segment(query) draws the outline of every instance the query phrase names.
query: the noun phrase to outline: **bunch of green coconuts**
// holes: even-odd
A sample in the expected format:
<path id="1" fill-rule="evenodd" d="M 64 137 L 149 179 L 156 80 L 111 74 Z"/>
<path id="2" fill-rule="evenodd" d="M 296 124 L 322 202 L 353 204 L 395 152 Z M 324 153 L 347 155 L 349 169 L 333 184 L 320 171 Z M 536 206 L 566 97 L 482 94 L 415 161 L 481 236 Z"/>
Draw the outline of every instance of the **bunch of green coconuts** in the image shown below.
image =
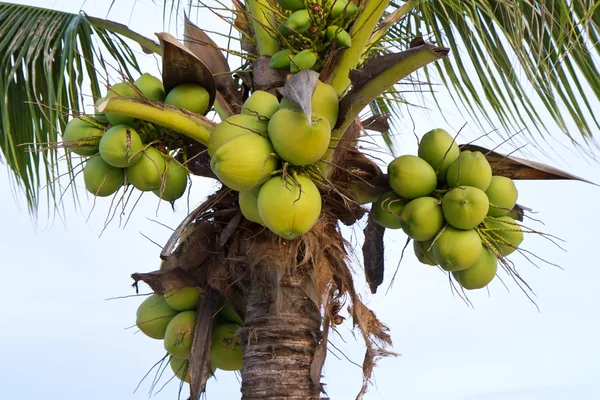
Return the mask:
<path id="1" fill-rule="evenodd" d="M 518 194 L 513 181 L 506 177 L 493 175 L 491 166 L 483 153 L 476 151 L 461 151 L 451 135 L 442 129 L 435 129 L 423 135 L 418 148 L 418 156 L 404 155 L 393 160 L 388 166 L 389 184 L 393 190 L 380 196 L 373 205 L 375 221 L 388 229 L 401 229 L 413 240 L 414 252 L 421 263 L 439 267 L 449 272 L 462 287 L 469 290 L 484 288 L 496 277 L 498 261 L 516 250 L 523 240 L 523 229 L 512 217 Z"/>
<path id="2" fill-rule="evenodd" d="M 187 188 L 188 172 L 169 152 L 166 147 L 157 143 L 152 124 L 116 113 L 108 113 L 89 116 L 84 115 L 70 120 L 63 133 L 63 144 L 73 153 L 86 157 L 83 173 L 86 189 L 96 196 L 103 197 L 112 195 L 124 185 L 129 184 L 141 191 L 151 191 L 163 200 L 171 202 L 181 197 Z M 107 97 L 145 98 L 186 109 L 204 115 L 209 101 L 209 95 L 205 88 L 196 84 L 183 84 L 175 87 L 167 94 L 160 79 L 146 73 L 132 83 L 121 82 L 110 87 L 106 96 L 97 101 L 96 105 L 101 104 Z"/>
<path id="3" fill-rule="evenodd" d="M 170 290 L 163 295 L 155 293 L 146 298 L 138 308 L 136 315 L 136 326 L 147 336 L 154 339 L 163 340 L 164 348 L 170 356 L 170 365 L 175 375 L 180 379 L 188 383 L 190 379 L 188 374 L 189 358 L 193 340 L 197 314 L 196 309 L 202 293 L 196 286 Z M 241 344 L 236 334 L 243 321 L 230 305 L 224 304 L 213 322 L 212 333 L 210 366 L 213 374 L 217 369 L 228 371 L 240 370 L 243 366 L 243 352 Z"/>

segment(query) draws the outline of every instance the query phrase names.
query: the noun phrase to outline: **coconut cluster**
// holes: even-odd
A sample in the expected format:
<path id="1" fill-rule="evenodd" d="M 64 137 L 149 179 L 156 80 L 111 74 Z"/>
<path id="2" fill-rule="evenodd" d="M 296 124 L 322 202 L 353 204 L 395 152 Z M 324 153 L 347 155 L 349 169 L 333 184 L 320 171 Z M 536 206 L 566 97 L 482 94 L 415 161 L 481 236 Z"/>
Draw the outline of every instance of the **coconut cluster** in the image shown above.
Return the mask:
<path id="1" fill-rule="evenodd" d="M 332 43 L 338 48 L 348 48 L 353 44 L 348 30 L 358 10 L 357 6 L 348 0 L 326 0 L 322 2 L 314 2 L 302 0 L 277 0 L 279 15 L 282 19 L 277 27 L 277 32 L 280 36 L 280 42 L 285 48 L 272 55 L 269 65 L 273 69 L 289 71 L 293 73 L 307 69 L 321 70 L 322 66 L 322 61 L 327 53 L 331 51 Z"/>
<path id="2" fill-rule="evenodd" d="M 211 169 L 223 184 L 239 193 L 240 209 L 245 218 L 264 226 L 285 239 L 293 239 L 309 231 L 317 220 L 321 212 L 322 199 L 317 186 L 313 181 L 314 175 L 309 173 L 312 165 L 323 157 L 329 146 L 331 131 L 337 120 L 339 109 L 337 94 L 331 86 L 318 81 L 311 100 L 312 112 L 310 121 L 297 104 L 283 96 L 280 102 L 274 94 L 257 90 L 244 102 L 241 114 L 234 115 L 221 122 L 211 133 L 208 148 Z"/>
<path id="3" fill-rule="evenodd" d="M 374 220 L 388 229 L 402 229 L 413 241 L 415 254 L 421 263 L 440 266 L 443 270 L 451 272 L 455 280 L 465 289 L 479 289 L 488 285 L 496 275 L 498 261 L 516 250 L 523 240 L 523 230 L 512 217 L 518 194 L 516 187 L 510 178 L 493 175 L 491 167 L 484 154 L 477 151 L 460 150 L 452 136 L 442 129 L 434 129 L 423 136 L 419 144 L 418 155 L 403 155 L 393 160 L 388 166 L 389 185 L 394 190 L 380 196 L 373 206 Z"/>
<path id="4" fill-rule="evenodd" d="M 177 377 L 189 384 L 188 365 L 196 323 L 196 309 L 202 293 L 198 287 L 187 287 L 168 291 L 163 295 L 153 294 L 146 298 L 137 309 L 136 318 L 136 326 L 147 336 L 154 339 L 163 340 L 164 348 L 170 356 L 170 366 Z M 218 369 L 229 371 L 241 370 L 243 364 L 243 353 L 241 344 L 236 335 L 238 329 L 243 325 L 243 321 L 230 305 L 224 304 L 214 320 L 212 329 L 210 366 L 213 373 Z"/>
<path id="5" fill-rule="evenodd" d="M 68 123 L 63 135 L 63 144 L 74 153 L 86 157 L 83 173 L 86 189 L 96 196 L 103 197 L 112 195 L 124 185 L 129 184 L 141 191 L 151 191 L 161 199 L 171 202 L 183 196 L 188 184 L 188 170 L 170 155 L 166 147 L 161 144 L 151 126 L 133 118 L 114 112 L 74 118 Z M 144 98 L 161 102 L 201 114 L 205 113 L 209 102 L 209 94 L 202 86 L 194 84 L 183 84 L 175 87 L 167 94 L 160 79 L 145 73 L 132 84 L 125 82 L 118 83 L 112 86 L 105 97 L 98 100 L 96 105 L 111 97 Z"/>

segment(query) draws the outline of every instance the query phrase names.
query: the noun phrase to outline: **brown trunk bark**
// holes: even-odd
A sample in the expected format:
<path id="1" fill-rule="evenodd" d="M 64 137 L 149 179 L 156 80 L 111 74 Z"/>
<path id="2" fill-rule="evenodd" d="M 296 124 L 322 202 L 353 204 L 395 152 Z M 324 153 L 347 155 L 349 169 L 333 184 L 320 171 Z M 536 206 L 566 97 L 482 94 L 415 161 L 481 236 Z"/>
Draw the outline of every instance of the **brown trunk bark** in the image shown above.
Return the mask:
<path id="1" fill-rule="evenodd" d="M 307 400 L 318 399 L 320 395 L 320 383 L 311 380 L 311 367 L 321 336 L 320 324 L 321 318 L 319 309 L 308 294 L 314 292 L 310 278 L 306 271 L 286 270 L 286 266 L 264 265 L 255 268 L 248 298 L 244 329 L 241 334 L 245 348 L 245 361 L 242 373 L 242 400 Z"/>

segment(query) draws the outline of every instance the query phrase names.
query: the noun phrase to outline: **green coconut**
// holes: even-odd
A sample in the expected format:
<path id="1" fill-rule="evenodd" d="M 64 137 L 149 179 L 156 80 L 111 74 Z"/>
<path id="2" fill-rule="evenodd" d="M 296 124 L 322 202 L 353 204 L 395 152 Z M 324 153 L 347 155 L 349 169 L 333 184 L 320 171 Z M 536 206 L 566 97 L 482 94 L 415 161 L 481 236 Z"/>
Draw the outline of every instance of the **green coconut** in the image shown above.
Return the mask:
<path id="1" fill-rule="evenodd" d="M 311 114 L 326 117 L 332 130 L 337 122 L 339 111 L 339 103 L 337 93 L 333 87 L 318 80 L 311 99 Z M 294 102 L 284 97 L 280 103 L 280 108 L 289 108 L 301 111 L 301 107 Z"/>
<path id="2" fill-rule="evenodd" d="M 172 356 L 169 363 L 172 370 L 177 377 L 187 383 L 190 383 L 190 376 L 188 371 L 189 369 L 189 364 L 188 360 L 178 358 Z"/>
<path id="3" fill-rule="evenodd" d="M 167 325 L 164 337 L 164 347 L 167 352 L 173 356 L 183 359 L 188 359 L 191 349 L 194 330 L 196 322 L 196 311 L 191 310 L 178 313 Z"/>
<path id="4" fill-rule="evenodd" d="M 243 191 L 239 192 L 239 203 L 242 214 L 247 220 L 257 223 L 264 226 L 264 224 L 261 219 L 258 210 L 258 194 L 260 190 L 261 186 L 257 186 L 257 187 Z"/>
<path id="5" fill-rule="evenodd" d="M 227 323 L 234 323 L 238 325 L 243 325 L 244 321 L 241 317 L 229 303 L 223 303 L 217 315 L 217 319 L 222 322 Z"/>
<path id="6" fill-rule="evenodd" d="M 373 205 L 373 219 L 380 225 L 386 228 L 393 229 L 401 229 L 401 224 L 400 215 L 403 208 L 408 202 L 408 200 L 401 198 L 398 194 L 393 191 L 391 191 L 381 195 Z"/>
<path id="7" fill-rule="evenodd" d="M 460 152 L 459 148 L 454 139 L 449 133 L 442 129 L 433 129 L 425 134 L 421 139 L 418 149 L 418 156 L 426 161 L 436 170 L 438 181 L 445 181 L 449 165 L 458 158 Z"/>
<path id="8" fill-rule="evenodd" d="M 466 269 L 472 266 L 477 260 L 481 252 L 482 246 L 481 240 L 478 234 L 474 229 L 464 230 L 454 228 L 447 225 L 443 232 L 438 236 L 433 245 L 433 249 L 434 259 L 441 268 L 447 271 L 457 271 Z"/>
<path id="9" fill-rule="evenodd" d="M 310 49 L 306 49 L 301 51 L 293 56 L 290 62 L 290 73 L 296 73 L 303 70 L 307 70 L 314 67 L 318 60 L 318 53 Z"/>
<path id="10" fill-rule="evenodd" d="M 153 191 L 154 194 L 163 200 L 171 202 L 176 200 L 183 196 L 187 187 L 188 179 L 188 172 L 186 168 L 174 159 L 169 159 L 166 164 L 166 169 L 161 180 L 161 186 L 157 189 Z"/>
<path id="11" fill-rule="evenodd" d="M 410 155 L 405 155 L 395 158 L 387 167 L 389 184 L 396 193 L 407 199 L 413 199 L 429 195 L 435 190 L 437 183 L 437 176 L 433 168 L 424 160 L 416 156 Z"/>
<path id="12" fill-rule="evenodd" d="M 306 8 L 306 5 L 304 0 L 277 0 L 278 5 L 282 8 L 286 10 L 296 11 L 302 9 Z"/>
<path id="13" fill-rule="evenodd" d="M 164 295 L 165 300 L 169 306 L 178 311 L 195 310 L 202 294 L 201 288 L 195 287 L 184 287 L 182 288 L 174 289 L 167 291 Z"/>
<path id="14" fill-rule="evenodd" d="M 64 145 L 71 151 L 76 154 L 84 156 L 90 156 L 96 154 L 98 151 L 98 145 L 104 130 L 85 121 L 79 118 L 73 118 L 67 124 L 63 133 L 62 137 Z"/>
<path id="15" fill-rule="evenodd" d="M 361 181 L 359 182 L 355 181 L 349 183 L 347 189 L 349 197 L 357 203 L 357 204 L 362 205 L 368 204 L 376 202 L 379 197 L 376 191 L 372 191 L 365 187 L 367 183 Z"/>
<path id="16" fill-rule="evenodd" d="M 459 157 L 450 164 L 447 171 L 447 182 L 450 187 L 463 186 L 471 186 L 486 191 L 490 184 L 492 179 L 492 169 L 484 154 L 478 151 L 473 152 L 466 150 L 459 153 Z"/>
<path id="17" fill-rule="evenodd" d="M 140 91 L 143 95 L 153 100 L 161 102 L 165 100 L 166 94 L 163 83 L 159 78 L 155 77 L 148 73 L 144 73 L 133 83 Z"/>
<path id="18" fill-rule="evenodd" d="M 201 85 L 193 83 L 185 83 L 177 86 L 170 90 L 164 100 L 164 103 L 199 114 L 204 114 L 209 110 L 207 110 L 210 99 L 210 96 L 207 90 Z"/>
<path id="19" fill-rule="evenodd" d="M 237 324 L 218 324 L 213 327 L 212 333 L 211 356 L 211 366 L 227 371 L 234 371 L 242 369 L 244 362 L 244 357 L 242 345 L 236 334 L 239 328 Z"/>
<path id="20" fill-rule="evenodd" d="M 161 152 L 152 146 L 151 146 L 142 151 L 142 157 L 134 164 L 126 168 L 126 175 L 129 183 L 139 190 L 144 191 L 152 191 L 160 188 L 166 168 L 166 164 L 164 156 Z"/>
<path id="21" fill-rule="evenodd" d="M 411 238 L 418 241 L 426 241 L 434 238 L 435 236 L 442 227 L 444 223 L 444 219 L 441 207 L 437 199 L 430 197 L 421 197 L 412 200 L 405 205 L 400 214 L 402 229 Z"/>
<path id="22" fill-rule="evenodd" d="M 271 118 L 268 125 L 268 134 L 275 150 L 280 157 L 291 164 L 300 166 L 312 164 L 317 161 L 324 155 L 328 148 L 331 136 L 331 130 L 327 119 L 320 117 L 315 117 L 309 122 L 303 112 L 290 109 L 280 109 Z"/>
<path id="23" fill-rule="evenodd" d="M 426 241 L 419 241 L 413 240 L 413 249 L 416 256 L 419 261 L 423 264 L 434 266 L 438 265 L 437 264 L 434 256 L 432 247 L 433 239 Z"/>
<path id="24" fill-rule="evenodd" d="M 99 142 L 99 152 L 103 159 L 109 164 L 115 167 L 122 168 L 128 167 L 138 162 L 142 156 L 143 145 L 140 137 L 134 129 L 126 125 L 116 125 L 105 132 Z"/>
<path id="25" fill-rule="evenodd" d="M 331 8 L 330 15 L 333 20 L 341 16 L 343 18 L 347 18 L 353 15 L 358 11 L 358 7 L 350 1 L 346 0 L 336 0 Z"/>
<path id="26" fill-rule="evenodd" d="M 113 167 L 105 162 L 100 156 L 94 156 L 86 161 L 83 171 L 85 187 L 88 191 L 98 197 L 105 197 L 113 194 L 124 184 L 124 169 Z"/>
<path id="27" fill-rule="evenodd" d="M 254 133 L 262 136 L 267 137 L 267 122 L 260 119 L 255 115 L 243 114 L 237 114 L 227 118 L 216 126 L 211 133 L 209 138 L 209 142 L 207 150 L 208 154 L 212 157 L 219 147 L 236 137 L 250 133 Z"/>
<path id="28" fill-rule="evenodd" d="M 273 69 L 278 70 L 289 69 L 290 63 L 292 58 L 294 54 L 292 53 L 290 49 L 284 49 L 277 52 L 271 56 L 269 63 L 269 67 Z"/>
<path id="29" fill-rule="evenodd" d="M 276 96 L 268 92 L 260 90 L 255 90 L 252 94 L 244 103 L 241 112 L 243 114 L 258 116 L 268 119 L 270 119 L 279 108 L 279 101 Z"/>
<path id="30" fill-rule="evenodd" d="M 508 216 L 503 216 L 495 218 L 487 218 L 484 220 L 487 232 L 491 237 L 492 242 L 497 249 L 503 256 L 507 256 L 513 253 L 522 242 L 524 238 L 524 235 L 522 230 L 515 220 Z"/>
<path id="31" fill-rule="evenodd" d="M 156 294 L 152 294 L 141 303 L 136 312 L 136 326 L 147 336 L 156 339 L 163 339 L 168 326 L 171 321 L 179 312 L 169 306 L 166 302 L 163 296 Z"/>
<path id="32" fill-rule="evenodd" d="M 295 33 L 299 33 L 300 34 L 305 32 L 312 26 L 312 21 L 308 12 L 305 8 L 294 12 L 289 16 L 285 22 L 279 25 L 277 29 L 281 34 L 285 36 L 289 36 Z"/>
<path id="33" fill-rule="evenodd" d="M 451 190 L 444 195 L 442 199 L 442 207 L 445 218 L 449 224 L 456 228 L 465 230 L 474 228 L 482 222 L 487 214 L 489 207 L 489 200 L 483 191 L 475 187 L 467 186 L 460 186 Z"/>
<path id="34" fill-rule="evenodd" d="M 326 30 L 326 34 L 329 40 L 336 41 L 339 48 L 347 48 L 351 47 L 352 42 L 351 37 L 349 33 L 343 29 L 339 27 L 334 25 L 329 25 Z"/>
<path id="35" fill-rule="evenodd" d="M 261 136 L 253 133 L 249 133 L 235 138 L 231 140 L 219 147 L 212 157 L 210 163 L 211 169 L 223 184 L 236 191 L 243 191 L 256 185 L 260 185 L 262 181 L 268 178 L 269 174 L 277 169 L 278 165 L 278 161 L 274 154 L 275 152 L 270 142 L 267 138 Z"/>
<path id="36" fill-rule="evenodd" d="M 110 87 L 107 94 L 105 98 L 115 97 L 136 98 L 140 98 L 139 94 L 134 87 L 130 83 L 126 82 L 120 82 Z M 114 112 L 106 113 L 104 114 L 111 125 L 134 125 L 134 118 L 127 116 Z"/>
<path id="37" fill-rule="evenodd" d="M 518 192 L 512 179 L 502 176 L 492 176 L 491 182 L 488 188 L 485 192 L 489 200 L 490 206 L 487 215 L 497 217 L 509 214 L 515 205 L 518 197 Z"/>
<path id="38" fill-rule="evenodd" d="M 488 285 L 493 280 L 496 275 L 498 266 L 498 261 L 495 255 L 490 250 L 485 247 L 484 246 L 478 259 L 470 268 L 452 273 L 455 280 L 464 288 L 468 290 L 480 289 Z"/>
<path id="39" fill-rule="evenodd" d="M 298 175 L 295 182 L 290 178 L 283 180 L 281 176 L 275 176 L 264 183 L 259 192 L 257 205 L 260 217 L 266 227 L 276 234 L 286 239 L 291 240 L 309 231 L 320 216 L 322 204 L 321 194 L 315 184 L 306 176 Z"/>

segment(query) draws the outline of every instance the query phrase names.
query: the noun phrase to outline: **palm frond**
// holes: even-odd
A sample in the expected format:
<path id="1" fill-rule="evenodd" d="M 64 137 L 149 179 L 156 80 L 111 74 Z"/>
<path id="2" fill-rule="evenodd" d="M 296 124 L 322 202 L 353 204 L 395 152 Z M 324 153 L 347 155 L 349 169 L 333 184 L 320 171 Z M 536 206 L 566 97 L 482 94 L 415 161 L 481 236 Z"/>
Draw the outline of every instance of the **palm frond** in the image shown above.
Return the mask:
<path id="1" fill-rule="evenodd" d="M 139 70 L 134 52 L 120 35 L 133 39 L 147 49 L 154 51 L 153 42 L 130 31 L 122 25 L 103 20 L 89 18 L 83 14 L 74 14 L 23 5 L 0 3 L 0 56 L 2 60 L 0 71 L 0 149 L 7 164 L 14 174 L 16 185 L 21 187 L 26 197 L 30 211 L 35 212 L 39 204 L 40 186 L 45 185 L 48 200 L 57 199 L 56 177 L 60 175 L 57 148 L 48 145 L 59 141 L 59 133 L 71 115 L 80 113 L 85 105 L 90 105 L 101 96 L 102 86 L 98 77 L 109 74 L 107 62 L 115 62 L 113 66 L 131 78 L 130 69 Z M 71 160 L 67 158 L 67 173 L 71 173 Z M 83 93 L 91 93 L 93 99 L 83 98 Z M 43 151 L 30 150 L 41 148 L 47 149 Z"/>

